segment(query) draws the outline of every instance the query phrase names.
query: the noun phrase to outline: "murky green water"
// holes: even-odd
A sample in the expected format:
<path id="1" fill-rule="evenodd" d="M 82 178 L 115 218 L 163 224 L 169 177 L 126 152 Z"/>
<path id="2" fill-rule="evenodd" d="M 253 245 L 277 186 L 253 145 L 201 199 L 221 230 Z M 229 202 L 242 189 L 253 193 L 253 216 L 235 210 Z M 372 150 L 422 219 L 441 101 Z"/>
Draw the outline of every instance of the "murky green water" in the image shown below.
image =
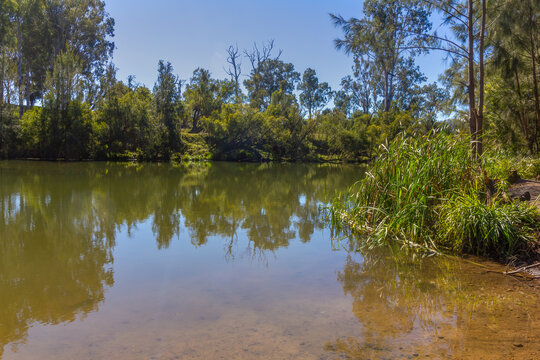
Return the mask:
<path id="1" fill-rule="evenodd" d="M 319 213 L 319 206 L 337 190 L 343 190 L 363 175 L 355 166 L 267 165 L 218 163 L 182 168 L 156 164 L 136 165 L 89 163 L 0 162 L 0 357 L 4 359 L 253 359 L 411 358 L 540 359 L 540 290 L 536 285 L 486 271 L 483 267 L 459 260 L 434 258 L 418 261 L 408 258 L 395 258 L 385 250 L 361 254 L 345 241 L 334 242 Z"/>

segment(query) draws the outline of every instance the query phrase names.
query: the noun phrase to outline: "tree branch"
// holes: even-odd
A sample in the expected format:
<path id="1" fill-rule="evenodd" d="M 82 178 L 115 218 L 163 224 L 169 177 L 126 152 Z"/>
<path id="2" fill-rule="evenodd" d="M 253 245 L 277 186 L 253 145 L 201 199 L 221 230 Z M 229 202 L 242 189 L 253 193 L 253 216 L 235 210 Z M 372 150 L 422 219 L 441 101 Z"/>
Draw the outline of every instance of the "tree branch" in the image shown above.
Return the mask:
<path id="1" fill-rule="evenodd" d="M 425 2 L 436 8 L 440 11 L 446 14 L 450 17 L 460 22 L 467 27 L 467 23 L 461 18 L 457 16 L 448 10 L 438 5 L 432 1 L 428 0 L 424 0 L 424 2 Z M 462 17 L 466 16 L 460 12 L 455 8 L 454 8 L 449 5 L 448 5 L 455 13 Z"/>
<path id="2" fill-rule="evenodd" d="M 404 47 L 403 49 L 418 49 L 435 50 L 444 51 L 467 59 L 470 57 L 469 56 L 454 50 L 446 48 L 433 46 L 412 46 L 408 47 Z"/>

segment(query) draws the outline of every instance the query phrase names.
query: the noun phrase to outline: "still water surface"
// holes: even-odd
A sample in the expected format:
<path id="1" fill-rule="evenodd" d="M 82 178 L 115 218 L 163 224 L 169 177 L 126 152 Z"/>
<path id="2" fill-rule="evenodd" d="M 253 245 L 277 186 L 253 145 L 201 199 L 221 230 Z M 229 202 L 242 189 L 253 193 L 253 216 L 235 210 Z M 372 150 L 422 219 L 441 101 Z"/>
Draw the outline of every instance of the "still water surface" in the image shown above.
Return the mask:
<path id="1" fill-rule="evenodd" d="M 407 257 L 395 258 L 387 251 L 360 253 L 347 240 L 333 241 L 318 208 L 337 191 L 344 190 L 362 176 L 362 169 L 352 166 L 217 163 L 184 167 L 156 164 L 56 163 L 0 161 L 0 359 L 331 359 L 335 358 L 376 359 L 413 358 L 540 359 L 540 289 L 535 285 L 486 271 L 483 267 L 456 259 L 432 258 L 419 261 Z"/>

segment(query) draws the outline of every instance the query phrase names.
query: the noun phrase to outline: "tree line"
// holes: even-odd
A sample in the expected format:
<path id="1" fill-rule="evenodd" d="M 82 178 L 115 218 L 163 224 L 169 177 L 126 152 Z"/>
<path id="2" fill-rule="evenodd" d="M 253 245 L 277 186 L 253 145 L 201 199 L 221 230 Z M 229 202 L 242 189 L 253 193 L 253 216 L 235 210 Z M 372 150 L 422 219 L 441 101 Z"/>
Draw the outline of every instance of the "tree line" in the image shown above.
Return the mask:
<path id="1" fill-rule="evenodd" d="M 157 68 L 157 79 L 152 89 L 137 83 L 132 75 L 125 82 L 118 79 L 112 62 L 114 21 L 106 11 L 105 2 L 97 0 L 0 0 L 0 156 L 33 158 L 166 160 L 193 157 L 236 160 L 327 160 L 334 159 L 367 160 L 373 156 L 379 145 L 401 133 L 422 134 L 442 125 L 453 131 L 470 131 L 473 152 L 480 155 L 486 142 L 513 152 L 537 154 L 539 150 L 540 106 L 538 91 L 539 17 L 540 4 L 534 0 L 365 0 L 359 18 L 348 18 L 333 13 L 330 20 L 344 32 L 335 45 L 353 58 L 352 75 L 342 79 L 339 88 L 334 90 L 310 68 L 300 73 L 271 41 L 240 50 L 235 44 L 227 49 L 226 79 L 216 79 L 207 69 L 196 68 L 187 81 L 176 75 L 171 62 L 159 61 Z M 448 66 L 438 83 L 429 83 L 415 62 L 416 56 L 439 50 L 447 54 Z"/>

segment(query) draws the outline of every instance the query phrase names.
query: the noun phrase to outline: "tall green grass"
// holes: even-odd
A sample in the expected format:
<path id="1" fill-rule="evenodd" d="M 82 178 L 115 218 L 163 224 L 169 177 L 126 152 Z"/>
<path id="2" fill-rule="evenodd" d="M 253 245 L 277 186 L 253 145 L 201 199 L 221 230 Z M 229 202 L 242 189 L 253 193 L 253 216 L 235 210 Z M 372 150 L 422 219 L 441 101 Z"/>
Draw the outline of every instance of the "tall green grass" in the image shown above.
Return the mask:
<path id="1" fill-rule="evenodd" d="M 519 157 L 511 156 L 503 153 L 489 152 L 484 157 L 484 167 L 490 178 L 505 180 L 508 178 L 513 170 L 517 171 L 520 176 L 525 179 L 536 179 L 540 174 L 540 158 L 528 156 L 529 157 Z"/>
<path id="2" fill-rule="evenodd" d="M 453 196 L 441 205 L 441 215 L 437 227 L 441 232 L 439 237 L 442 244 L 457 253 L 471 253 L 503 260 L 520 252 L 528 252 L 528 242 L 533 241 L 534 231 L 538 229 L 539 221 L 536 209 L 527 204 L 513 203 L 503 203 L 496 201 L 490 204 L 480 198 L 476 189 L 470 188 Z"/>
<path id="3" fill-rule="evenodd" d="M 483 191 L 483 179 L 480 167 L 470 160 L 469 138 L 439 132 L 416 138 L 400 136 L 383 148 L 380 154 L 368 170 L 365 177 L 348 191 L 335 199 L 330 209 L 331 220 L 335 228 L 352 232 L 366 248 L 397 242 L 408 248 L 418 248 L 436 252 L 447 251 L 469 252 L 481 255 L 505 257 L 523 247 L 533 239 L 529 231 L 535 227 L 533 219 L 538 220 L 538 214 L 529 208 L 513 204 L 503 205 L 497 200 L 487 205 Z"/>

